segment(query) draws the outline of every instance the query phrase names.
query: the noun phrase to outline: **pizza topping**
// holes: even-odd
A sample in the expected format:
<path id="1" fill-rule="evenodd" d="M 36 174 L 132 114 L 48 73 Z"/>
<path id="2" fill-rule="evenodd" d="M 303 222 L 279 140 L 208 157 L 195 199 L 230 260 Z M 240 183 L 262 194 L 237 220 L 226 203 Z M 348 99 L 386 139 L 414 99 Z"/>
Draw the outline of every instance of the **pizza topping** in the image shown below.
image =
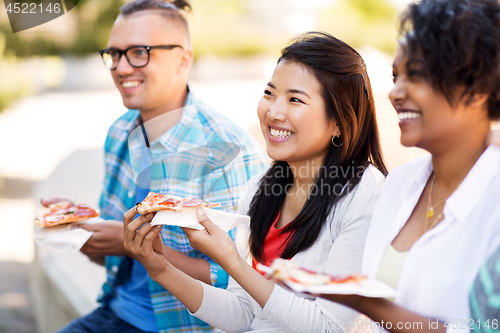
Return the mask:
<path id="1" fill-rule="evenodd" d="M 60 215 L 47 215 L 44 217 L 44 221 L 45 220 L 49 222 L 56 222 L 64 218 L 64 216 Z"/>
<path id="2" fill-rule="evenodd" d="M 326 274 L 314 272 L 300 267 L 295 263 L 289 260 L 279 258 L 274 260 L 271 266 L 272 274 L 272 278 L 277 280 L 290 281 L 306 285 L 319 285 L 328 284 L 351 283 L 353 282 L 358 283 L 367 277 L 358 274 L 347 276 L 333 276 Z"/>
<path id="3" fill-rule="evenodd" d="M 41 200 L 41 204 L 45 207 L 50 208 L 55 206 L 56 205 L 61 204 L 65 205 L 69 204 L 71 208 L 72 205 L 73 207 L 73 203 L 69 200 L 64 198 L 56 197 L 52 197 L 48 198 L 42 198 Z"/>
<path id="4" fill-rule="evenodd" d="M 169 198 L 159 202 L 157 202 L 157 204 L 162 205 L 169 205 L 176 206 L 181 204 L 182 202 L 183 201 L 173 198 Z"/>
<path id="5" fill-rule="evenodd" d="M 90 207 L 84 206 L 78 206 L 74 207 L 76 208 L 74 213 L 79 216 L 84 217 L 95 217 L 96 212 L 92 209 Z"/>
<path id="6" fill-rule="evenodd" d="M 87 220 L 91 218 L 99 216 L 99 214 L 93 209 L 84 204 L 74 206 L 68 201 L 64 201 L 66 202 L 51 204 L 49 207 L 50 211 L 42 216 L 38 217 L 36 220 L 36 225 L 42 227 L 52 226 L 61 224 Z"/>
<path id="7" fill-rule="evenodd" d="M 185 208 L 186 209 L 193 209 L 199 207 L 206 207 L 210 208 L 221 207 L 220 203 L 207 202 L 200 199 L 184 198 L 176 196 L 166 194 L 164 195 L 153 192 L 149 192 L 147 197 L 141 202 L 137 204 L 137 211 L 141 214 L 146 214 L 150 212 L 161 210 L 167 210 L 169 209 L 178 211 L 178 212 Z"/>
<path id="8" fill-rule="evenodd" d="M 212 208 L 221 207 L 221 204 L 220 203 L 216 203 L 205 201 L 204 203 L 207 208 Z"/>
<path id="9" fill-rule="evenodd" d="M 200 199 L 184 199 L 182 203 L 182 206 L 187 208 L 191 208 L 200 206 L 204 204 L 204 201 Z"/>

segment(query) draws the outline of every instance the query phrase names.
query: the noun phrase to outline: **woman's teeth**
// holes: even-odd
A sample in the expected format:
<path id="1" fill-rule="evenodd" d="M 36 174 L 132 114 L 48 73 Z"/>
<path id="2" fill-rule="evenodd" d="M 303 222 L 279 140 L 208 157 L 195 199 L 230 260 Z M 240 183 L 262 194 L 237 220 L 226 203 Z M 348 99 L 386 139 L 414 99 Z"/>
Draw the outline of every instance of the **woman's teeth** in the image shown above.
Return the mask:
<path id="1" fill-rule="evenodd" d="M 398 115 L 400 122 L 402 121 L 416 119 L 421 117 L 421 113 L 417 112 L 414 112 L 407 111 L 403 112 L 399 112 Z"/>
<path id="2" fill-rule="evenodd" d="M 277 129 L 270 128 L 270 130 L 271 136 L 280 138 L 287 137 L 293 134 L 293 132 L 289 131 L 275 130 Z"/>
<path id="3" fill-rule="evenodd" d="M 138 81 L 125 81 L 127 82 L 122 82 L 122 87 L 127 88 L 136 87 L 141 83 Z"/>

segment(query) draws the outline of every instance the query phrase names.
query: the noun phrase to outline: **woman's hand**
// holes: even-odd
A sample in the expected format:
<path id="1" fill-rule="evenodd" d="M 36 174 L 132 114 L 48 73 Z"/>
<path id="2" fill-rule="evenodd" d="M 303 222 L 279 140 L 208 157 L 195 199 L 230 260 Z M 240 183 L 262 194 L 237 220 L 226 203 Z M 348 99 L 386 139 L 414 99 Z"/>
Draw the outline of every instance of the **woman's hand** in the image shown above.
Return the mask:
<path id="1" fill-rule="evenodd" d="M 229 235 L 211 221 L 201 207 L 196 209 L 198 221 L 204 226 L 205 230 L 199 230 L 187 228 L 182 228 L 186 234 L 190 241 L 191 246 L 197 250 L 207 255 L 220 265 L 224 270 L 228 271 L 232 265 L 238 263 L 239 255 L 234 242 Z"/>
<path id="2" fill-rule="evenodd" d="M 164 256 L 164 245 L 160 233 L 163 225 L 153 226 L 150 223 L 155 214 L 151 213 L 141 216 L 134 220 L 133 219 L 137 213 L 135 206 L 124 214 L 124 221 L 123 225 L 124 231 L 124 245 L 125 249 L 131 252 L 143 265 L 153 280 L 166 271 L 168 263 Z"/>

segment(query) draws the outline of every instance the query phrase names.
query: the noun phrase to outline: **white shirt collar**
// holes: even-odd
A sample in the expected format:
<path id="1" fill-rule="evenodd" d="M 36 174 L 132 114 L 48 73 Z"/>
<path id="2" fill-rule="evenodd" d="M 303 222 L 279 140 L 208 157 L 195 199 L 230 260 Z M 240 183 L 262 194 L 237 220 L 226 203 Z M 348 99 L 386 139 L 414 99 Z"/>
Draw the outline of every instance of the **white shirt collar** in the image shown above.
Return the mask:
<path id="1" fill-rule="evenodd" d="M 500 147 L 490 145 L 483 153 L 471 169 L 466 177 L 454 193 L 450 196 L 445 205 L 445 215 L 450 213 L 459 221 L 464 222 L 474 207 L 493 179 L 498 176 L 500 169 Z"/>

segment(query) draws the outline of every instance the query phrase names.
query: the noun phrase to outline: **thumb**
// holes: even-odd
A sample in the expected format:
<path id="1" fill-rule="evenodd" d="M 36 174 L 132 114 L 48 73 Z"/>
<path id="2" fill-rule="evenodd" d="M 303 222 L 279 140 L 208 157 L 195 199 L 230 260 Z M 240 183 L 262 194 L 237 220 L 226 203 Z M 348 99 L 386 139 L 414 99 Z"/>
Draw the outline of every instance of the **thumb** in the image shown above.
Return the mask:
<path id="1" fill-rule="evenodd" d="M 196 210 L 196 214 L 199 222 L 208 230 L 214 227 L 215 226 L 211 220 L 208 217 L 204 211 L 201 207 L 198 207 Z"/>
<path id="2" fill-rule="evenodd" d="M 87 229 L 84 226 L 84 224 L 77 223 L 73 223 L 75 224 L 72 224 L 70 228 L 71 230 L 78 229 Z"/>
<path id="3" fill-rule="evenodd" d="M 163 253 L 163 249 L 164 245 L 160 232 L 163 226 L 164 225 L 160 225 L 156 226 L 158 230 L 155 238 L 154 238 L 152 246 L 154 251 L 156 252 Z"/>

